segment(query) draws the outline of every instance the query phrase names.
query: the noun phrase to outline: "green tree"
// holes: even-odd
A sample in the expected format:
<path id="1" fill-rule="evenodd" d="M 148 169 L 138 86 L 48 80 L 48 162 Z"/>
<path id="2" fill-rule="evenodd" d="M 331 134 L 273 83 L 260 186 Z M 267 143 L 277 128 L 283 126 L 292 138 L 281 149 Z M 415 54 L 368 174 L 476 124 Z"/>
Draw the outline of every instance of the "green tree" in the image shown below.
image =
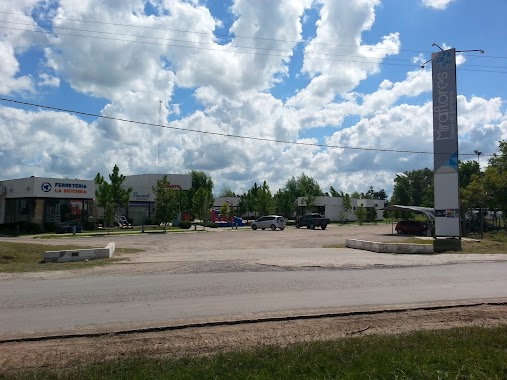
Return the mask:
<path id="1" fill-rule="evenodd" d="M 396 205 L 394 204 L 404 205 L 430 207 L 433 207 L 434 201 L 434 175 L 433 171 L 427 168 L 418 170 L 406 171 L 402 175 L 397 175 L 394 181 L 393 195 L 389 204 Z"/>
<path id="2" fill-rule="evenodd" d="M 484 184 L 486 191 L 491 197 L 490 208 L 502 211 L 502 215 L 505 229 L 507 230 L 507 141 L 500 141 L 499 144 L 500 155 L 496 154 L 488 160 L 488 166 L 485 170 L 483 175 L 484 179 Z"/>
<path id="3" fill-rule="evenodd" d="M 272 213 L 274 208 L 274 204 L 272 195 L 268 185 L 265 180 L 262 185 L 259 189 L 256 199 L 257 210 L 259 211 L 260 215 L 267 215 Z"/>
<path id="4" fill-rule="evenodd" d="M 360 194 L 356 191 L 355 191 L 351 194 L 351 198 L 356 199 L 362 199 L 362 195 Z"/>
<path id="5" fill-rule="evenodd" d="M 461 199 L 461 207 L 465 210 L 471 210 L 478 209 L 479 211 L 478 221 L 481 238 L 483 237 L 483 213 L 486 208 L 487 210 L 487 205 L 491 203 L 492 199 L 492 195 L 488 191 L 486 184 L 485 178 L 479 175 L 473 175 L 470 179 L 468 186 L 460 191 Z"/>
<path id="6" fill-rule="evenodd" d="M 248 222 L 248 218 L 250 215 L 250 213 L 255 211 L 254 208 L 255 208 L 254 203 L 254 198 L 250 190 L 248 190 L 245 194 L 241 195 L 240 198 L 238 205 L 238 211 L 241 216 L 246 216 Z"/>
<path id="7" fill-rule="evenodd" d="M 315 208 L 316 196 L 309 194 L 303 198 L 303 202 L 305 205 L 306 211 L 309 212 L 314 212 L 315 210 Z"/>
<path id="8" fill-rule="evenodd" d="M 477 161 L 466 161 L 466 162 L 459 160 L 459 182 L 460 188 L 466 188 L 472 181 L 472 177 L 480 174 L 480 167 Z"/>
<path id="9" fill-rule="evenodd" d="M 348 193 L 344 193 L 342 199 L 343 203 L 344 213 L 341 214 L 342 221 L 343 223 L 344 215 L 344 214 L 347 215 L 349 215 L 348 214 L 352 208 L 352 203 L 350 195 Z"/>
<path id="10" fill-rule="evenodd" d="M 290 178 L 287 182 L 284 188 L 287 192 L 288 196 L 291 198 L 294 205 L 297 205 L 297 201 L 298 197 L 306 197 L 305 204 L 308 206 L 313 207 L 315 202 L 315 197 L 324 195 L 323 191 L 317 181 L 313 178 L 303 173 L 296 178 L 294 177 Z"/>
<path id="11" fill-rule="evenodd" d="M 377 218 L 377 212 L 375 208 L 373 207 L 367 207 L 366 210 L 366 220 L 370 222 L 376 222 Z"/>
<path id="12" fill-rule="evenodd" d="M 366 211 L 365 207 L 361 206 L 360 206 L 356 208 L 355 213 L 360 225 L 365 221 L 366 217 Z"/>
<path id="13" fill-rule="evenodd" d="M 213 188 L 214 186 L 212 178 L 202 171 L 193 170 L 189 173 L 192 178 L 192 185 L 191 189 L 186 192 L 186 196 L 183 197 L 182 209 L 187 212 L 192 212 L 193 208 L 193 203 L 194 197 L 197 191 L 201 188 L 206 189 L 208 196 L 208 200 L 211 205 L 213 204 Z"/>
<path id="14" fill-rule="evenodd" d="M 286 182 L 285 189 L 288 190 L 295 200 L 299 197 L 306 197 L 311 195 L 316 196 L 320 196 L 324 195 L 323 191 L 317 181 L 313 178 L 303 173 L 296 178 L 293 177 Z"/>
<path id="15" fill-rule="evenodd" d="M 287 218 L 293 215 L 294 211 L 295 211 L 296 205 L 294 200 L 287 189 L 279 189 L 276 194 L 275 192 L 274 199 L 276 213 L 283 216 Z"/>
<path id="16" fill-rule="evenodd" d="M 387 195 L 384 189 L 380 189 L 379 191 L 374 190 L 372 185 L 370 187 L 364 196 L 365 199 L 379 199 L 383 200 L 383 201 L 387 199 Z"/>
<path id="17" fill-rule="evenodd" d="M 104 227 L 112 225 L 114 219 L 115 213 L 115 207 L 112 199 L 111 190 L 111 186 L 104 180 L 105 179 L 98 174 L 97 173 L 96 182 L 98 186 L 95 192 L 95 196 L 99 207 L 103 208 L 104 212 Z"/>
<path id="18" fill-rule="evenodd" d="M 162 179 L 157 181 L 156 185 L 152 189 L 155 195 L 155 218 L 157 224 L 162 223 L 166 224 L 167 222 L 171 221 L 176 217 L 179 210 L 178 196 L 178 192 L 170 187 L 170 183 L 167 179 L 166 174 Z"/>
<path id="19" fill-rule="evenodd" d="M 341 197 L 342 195 L 343 194 L 335 190 L 333 186 L 330 186 L 329 192 L 331 197 Z"/>
<path id="20" fill-rule="evenodd" d="M 220 211 L 221 216 L 225 218 L 226 220 L 229 215 L 230 211 L 230 209 L 229 204 L 227 202 L 223 202 L 225 203 L 221 206 Z"/>
<path id="21" fill-rule="evenodd" d="M 209 220 L 210 208 L 212 203 L 210 201 L 212 197 L 209 192 L 209 191 L 204 188 L 199 188 L 194 194 L 192 211 L 197 217 L 199 219 L 203 220 L 204 224 Z"/>
<path id="22" fill-rule="evenodd" d="M 112 199 L 116 209 L 122 207 L 126 207 L 128 204 L 132 190 L 132 188 L 125 189 L 122 185 L 126 178 L 124 175 L 119 173 L 119 169 L 117 165 L 115 165 L 112 174 L 109 175 L 111 189 L 111 193 Z"/>
<path id="23" fill-rule="evenodd" d="M 95 178 L 95 182 L 98 186 L 98 187 L 95 193 L 98 205 L 104 209 L 104 217 L 106 225 L 111 225 L 116 215 L 118 208 L 127 206 L 132 188 L 124 189 L 122 185 L 126 177 L 119 173 L 119 168 L 115 164 L 112 174 L 109 175 L 110 182 L 109 184 L 99 172 Z"/>
<path id="24" fill-rule="evenodd" d="M 223 187 L 219 195 L 221 197 L 236 197 L 236 195 L 230 188 L 226 187 Z"/>

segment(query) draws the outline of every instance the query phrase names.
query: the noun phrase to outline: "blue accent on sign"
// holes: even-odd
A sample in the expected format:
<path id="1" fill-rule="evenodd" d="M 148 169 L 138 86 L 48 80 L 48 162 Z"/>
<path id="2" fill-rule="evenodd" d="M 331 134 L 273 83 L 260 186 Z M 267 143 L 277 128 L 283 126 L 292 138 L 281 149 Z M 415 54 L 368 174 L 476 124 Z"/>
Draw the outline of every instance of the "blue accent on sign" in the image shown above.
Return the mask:
<path id="1" fill-rule="evenodd" d="M 458 152 L 454 152 L 449 159 L 447 163 L 448 165 L 457 170 L 458 170 Z"/>

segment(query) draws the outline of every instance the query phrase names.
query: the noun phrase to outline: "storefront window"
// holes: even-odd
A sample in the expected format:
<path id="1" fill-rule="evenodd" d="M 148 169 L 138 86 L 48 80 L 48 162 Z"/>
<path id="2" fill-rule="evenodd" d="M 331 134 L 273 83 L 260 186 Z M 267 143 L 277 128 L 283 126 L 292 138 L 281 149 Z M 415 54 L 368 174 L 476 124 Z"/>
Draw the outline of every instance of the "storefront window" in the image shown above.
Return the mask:
<path id="1" fill-rule="evenodd" d="M 6 199 L 6 216 L 5 221 L 6 223 L 21 222 L 30 222 L 33 216 L 35 205 L 35 200 L 26 198 L 27 199 Z"/>
<path id="2" fill-rule="evenodd" d="M 82 223 L 84 220 L 84 200 L 52 199 L 46 199 L 45 215 L 45 219 L 46 223 L 52 223 L 73 222 Z"/>

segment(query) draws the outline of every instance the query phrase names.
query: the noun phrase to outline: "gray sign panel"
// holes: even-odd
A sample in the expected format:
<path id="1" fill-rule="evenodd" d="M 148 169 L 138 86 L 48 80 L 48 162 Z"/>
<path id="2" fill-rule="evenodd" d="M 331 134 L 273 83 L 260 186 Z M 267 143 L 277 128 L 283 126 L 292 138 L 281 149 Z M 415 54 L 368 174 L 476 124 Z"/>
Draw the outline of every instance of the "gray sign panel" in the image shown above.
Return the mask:
<path id="1" fill-rule="evenodd" d="M 458 139 L 457 116 L 456 71 L 455 49 L 451 49 L 432 54 L 433 115 L 434 155 L 435 187 L 435 236 L 460 236 L 459 188 L 458 171 Z"/>
<path id="2" fill-rule="evenodd" d="M 457 130 L 456 77 L 455 49 L 451 49 L 432 54 L 433 112 L 434 146 L 434 167 L 435 173 L 458 172 L 458 134 Z"/>

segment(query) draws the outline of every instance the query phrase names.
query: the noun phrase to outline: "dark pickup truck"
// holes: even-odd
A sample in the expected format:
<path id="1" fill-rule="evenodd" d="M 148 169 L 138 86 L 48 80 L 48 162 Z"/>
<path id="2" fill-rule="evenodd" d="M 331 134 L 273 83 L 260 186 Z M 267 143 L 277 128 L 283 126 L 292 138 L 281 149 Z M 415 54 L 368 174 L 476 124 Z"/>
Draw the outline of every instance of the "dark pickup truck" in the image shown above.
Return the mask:
<path id="1" fill-rule="evenodd" d="M 330 222 L 329 218 L 327 218 L 317 213 L 310 213 L 302 216 L 296 219 L 295 224 L 296 228 L 301 228 L 299 227 L 305 226 L 309 229 L 315 229 L 315 227 L 321 227 L 324 231 Z"/>

